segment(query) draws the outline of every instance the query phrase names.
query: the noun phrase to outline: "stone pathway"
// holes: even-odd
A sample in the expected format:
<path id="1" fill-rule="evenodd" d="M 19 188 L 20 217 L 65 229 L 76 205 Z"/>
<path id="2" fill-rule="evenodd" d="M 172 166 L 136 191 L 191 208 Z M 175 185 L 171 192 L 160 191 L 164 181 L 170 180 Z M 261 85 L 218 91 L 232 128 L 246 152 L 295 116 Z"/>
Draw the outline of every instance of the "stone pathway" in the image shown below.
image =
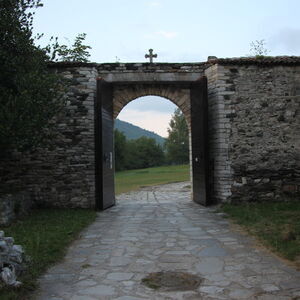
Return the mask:
<path id="1" fill-rule="evenodd" d="M 40 280 L 40 289 L 36 295 L 36 299 L 67 300 L 84 300 L 107 299 L 132 300 L 143 299 L 262 299 L 268 300 L 300 299 L 300 273 L 287 266 L 269 254 L 254 248 L 252 239 L 231 231 L 227 220 L 209 210 L 190 201 L 189 183 L 179 183 L 147 188 L 141 191 L 118 196 L 117 206 L 100 213 L 95 221 L 70 248 L 63 262 L 51 268 Z M 200 286 L 196 290 L 167 292 L 158 290 L 153 290 L 141 284 L 141 279 L 152 272 L 169 271 L 187 272 L 198 275 L 204 279 Z"/>

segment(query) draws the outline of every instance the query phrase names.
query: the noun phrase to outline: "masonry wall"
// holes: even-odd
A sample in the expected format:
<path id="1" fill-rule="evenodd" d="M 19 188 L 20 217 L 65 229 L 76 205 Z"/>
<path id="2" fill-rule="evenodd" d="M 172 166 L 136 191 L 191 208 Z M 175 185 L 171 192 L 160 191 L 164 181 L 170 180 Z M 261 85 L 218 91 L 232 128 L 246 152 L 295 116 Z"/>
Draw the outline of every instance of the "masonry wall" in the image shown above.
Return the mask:
<path id="1" fill-rule="evenodd" d="M 223 101 L 225 118 L 230 121 L 230 125 L 224 125 L 229 128 L 224 129 L 226 133 L 225 139 L 229 139 L 228 157 L 229 167 L 232 178 L 231 194 L 229 198 L 232 202 L 253 201 L 283 200 L 288 198 L 299 199 L 300 185 L 300 73 L 300 67 L 294 66 L 234 65 L 216 65 L 218 76 L 223 82 L 226 93 L 221 92 Z"/>
<path id="2" fill-rule="evenodd" d="M 104 64 L 61 63 L 48 66 L 69 80 L 66 95 L 66 107 L 56 119 L 57 130 L 55 139 L 51 141 L 49 146 L 37 150 L 31 153 L 14 153 L 12 160 L 1 158 L 0 165 L 0 199 L 2 206 L 1 223 L 11 222 L 17 215 L 17 210 L 23 214 L 31 205 L 66 207 L 93 207 L 95 203 L 95 168 L 94 145 L 94 101 L 96 93 L 96 77 L 102 77 L 109 81 L 147 81 L 190 80 L 198 78 L 203 72 L 205 64 Z M 188 107 L 189 103 L 185 104 L 186 99 L 180 99 L 171 93 L 162 96 L 175 98 L 186 112 L 188 119 L 189 115 Z M 30 204 L 20 208 L 18 202 L 25 197 L 30 199 Z M 156 89 L 155 93 L 160 94 L 164 89 Z M 129 97 L 128 101 L 133 99 Z"/>
<path id="3" fill-rule="evenodd" d="M 67 104 L 65 109 L 57 118 L 57 136 L 48 147 L 32 153 L 22 154 L 16 152 L 12 160 L 0 159 L 0 200 L 2 204 L 1 211 L 8 211 L 0 216 L 1 220 L 13 219 L 17 211 L 22 212 L 32 204 L 47 205 L 63 207 L 94 207 L 95 200 L 94 113 L 94 102 L 96 91 L 96 80 L 98 76 L 115 83 L 115 116 L 128 101 L 139 96 L 153 94 L 166 97 L 181 106 L 189 122 L 189 91 L 175 87 L 171 90 L 154 83 L 173 81 L 194 81 L 205 73 L 208 80 L 209 126 L 211 181 L 211 189 L 214 202 L 233 202 L 281 199 L 291 197 L 299 199 L 300 183 L 299 153 L 300 145 L 300 111 L 299 107 L 300 97 L 300 66 L 248 64 L 225 64 L 214 62 L 195 64 L 60 64 L 51 66 L 58 72 L 63 74 L 69 81 L 68 91 L 66 95 Z M 26 196 L 30 200 L 24 209 L 17 203 Z M 134 90 L 126 89 L 126 82 L 137 82 Z M 124 88 L 129 94 L 123 97 Z M 17 196 L 10 194 L 9 190 L 13 190 Z M 146 89 L 143 82 L 148 84 Z"/>
<path id="4" fill-rule="evenodd" d="M 212 200 L 215 203 L 219 203 L 226 202 L 232 193 L 231 188 L 233 180 L 233 176 L 231 167 L 231 163 L 229 155 L 229 142 L 231 130 L 231 120 L 229 116 L 234 110 L 228 100 L 229 95 L 234 94 L 231 88 L 227 86 L 227 79 L 222 70 L 217 64 L 209 66 L 205 71 L 205 75 L 207 76 L 208 84 L 208 102 L 209 138 L 210 173 L 210 179 L 211 185 L 210 185 Z"/>
<path id="5" fill-rule="evenodd" d="M 58 68 L 56 71 L 64 76 L 68 81 L 68 87 L 66 97 L 66 105 L 65 110 L 61 112 L 56 121 L 57 125 L 56 138 L 50 142 L 49 146 L 31 153 L 20 154 L 16 152 L 13 158 L 9 160 L 1 159 L 0 166 L 0 200 L 10 199 L 10 194 L 7 190 L 14 190 L 17 195 L 21 193 L 28 194 L 33 201 L 33 205 L 68 207 L 93 207 L 95 202 L 94 171 L 94 100 L 96 89 L 96 84 L 97 70 L 91 66 L 86 67 L 68 67 Z M 14 205 L 6 205 L 7 210 L 15 210 Z M 7 212 L 6 215 L 13 215 L 13 212 Z"/>

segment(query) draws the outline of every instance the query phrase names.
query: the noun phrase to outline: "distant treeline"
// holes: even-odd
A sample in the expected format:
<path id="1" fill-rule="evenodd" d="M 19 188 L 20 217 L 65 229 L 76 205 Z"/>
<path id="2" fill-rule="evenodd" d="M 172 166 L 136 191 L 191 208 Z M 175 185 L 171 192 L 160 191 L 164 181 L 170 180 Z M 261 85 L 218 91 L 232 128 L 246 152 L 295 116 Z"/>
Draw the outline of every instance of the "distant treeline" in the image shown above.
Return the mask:
<path id="1" fill-rule="evenodd" d="M 134 140 L 127 140 L 124 134 L 120 131 L 116 129 L 114 134 L 115 144 L 115 165 L 116 171 L 147 168 L 164 165 L 177 164 L 184 164 L 189 162 L 189 146 L 187 125 L 184 117 L 180 110 L 176 109 L 170 123 L 170 127 L 168 130 L 168 138 L 167 138 L 164 146 L 159 145 L 153 138 L 145 137 L 144 136 Z"/>
<path id="2" fill-rule="evenodd" d="M 127 140 L 123 133 L 116 129 L 115 132 L 115 156 L 116 166 L 115 164 L 116 171 L 124 170 L 145 168 L 163 165 L 165 162 L 165 155 L 162 147 L 156 143 L 156 142 L 153 138 L 143 137 L 133 140 Z"/>

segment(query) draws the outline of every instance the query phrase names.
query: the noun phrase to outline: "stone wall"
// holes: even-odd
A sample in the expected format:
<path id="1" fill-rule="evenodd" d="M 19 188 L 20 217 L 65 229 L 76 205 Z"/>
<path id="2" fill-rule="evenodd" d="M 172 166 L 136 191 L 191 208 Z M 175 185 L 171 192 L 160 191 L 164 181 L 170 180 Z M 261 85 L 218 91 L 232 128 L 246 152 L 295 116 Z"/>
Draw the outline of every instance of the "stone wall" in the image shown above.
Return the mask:
<path id="1" fill-rule="evenodd" d="M 231 196 L 232 177 L 231 162 L 229 156 L 229 141 L 231 129 L 230 118 L 228 117 L 234 110 L 228 102 L 229 95 L 233 94 L 233 91 L 226 86 L 226 78 L 218 65 L 214 64 L 205 70 L 205 74 L 208 80 L 208 109 L 209 117 L 208 115 L 209 125 L 209 149 L 211 176 L 210 180 L 211 184 L 211 194 L 213 202 L 216 203 L 226 202 L 229 196 Z"/>
<path id="2" fill-rule="evenodd" d="M 48 146 L 31 153 L 21 154 L 16 153 L 13 158 L 9 160 L 1 159 L 0 166 L 0 192 L 1 198 L 6 197 L 6 190 L 12 186 L 14 190 L 28 192 L 36 205 L 44 206 L 75 207 L 94 207 L 95 186 L 94 179 L 95 174 L 94 167 L 94 99 L 96 91 L 96 86 L 97 70 L 92 66 L 79 66 L 65 67 L 55 69 L 70 81 L 68 89 L 65 110 L 61 112 L 56 121 L 57 125 L 55 139 L 50 142 Z"/>
<path id="3" fill-rule="evenodd" d="M 224 89 L 228 91 L 223 97 L 225 118 L 230 121 L 228 127 L 230 131 L 229 142 L 229 156 L 230 170 L 232 177 L 231 195 L 229 199 L 234 202 L 249 201 L 282 200 L 292 197 L 299 200 L 300 184 L 300 111 L 300 66 L 232 65 L 225 65 L 216 65 L 218 76 L 223 79 Z"/>
<path id="4" fill-rule="evenodd" d="M 1 199 L 5 200 L 5 187 L 13 185 L 15 190 L 29 194 L 35 205 L 44 206 L 73 207 L 95 207 L 95 177 L 94 136 L 94 101 L 96 93 L 96 77 L 101 77 L 111 82 L 122 82 L 115 89 L 115 116 L 130 101 L 139 96 L 154 94 L 169 98 L 183 109 L 188 121 L 190 117 L 189 110 L 190 104 L 188 90 L 172 88 L 172 90 L 155 85 L 150 92 L 148 84 L 145 88 L 140 85 L 138 89 L 128 94 L 126 99 L 120 95 L 120 91 L 124 90 L 124 81 L 155 80 L 159 82 L 168 80 L 181 81 L 188 81 L 195 80 L 203 74 L 204 64 L 143 64 L 106 64 L 62 63 L 49 66 L 69 80 L 68 91 L 66 95 L 67 104 L 65 109 L 57 118 L 57 137 L 52 141 L 50 146 L 31 153 L 22 154 L 18 153 L 9 161 L 1 160 L 0 165 L 0 189 Z"/>
<path id="5" fill-rule="evenodd" d="M 198 79 L 203 73 L 207 66 L 206 61 L 201 63 L 129 63 L 110 63 L 98 64 L 97 68 L 99 76 L 109 82 L 121 83 L 132 82 L 151 82 L 156 83 L 154 82 L 185 81 L 193 81 Z"/>
<path id="6" fill-rule="evenodd" d="M 77 64 L 63 63 L 50 66 L 69 80 L 70 84 L 66 95 L 67 103 L 65 110 L 57 117 L 57 137 L 52 141 L 50 146 L 32 153 L 22 154 L 16 153 L 12 160 L 0 159 L 0 195 L 7 195 L 7 187 L 13 186 L 15 191 L 28 193 L 35 204 L 65 207 L 94 207 L 95 202 L 94 111 L 94 101 L 96 93 L 96 78 L 100 77 L 115 84 L 114 103 L 115 117 L 127 103 L 137 97 L 154 94 L 170 99 L 182 109 L 188 121 L 190 117 L 190 102 L 188 89 L 176 87 L 176 82 L 192 82 L 204 74 L 208 77 L 210 163 L 212 178 L 211 190 L 215 202 L 281 199 L 286 196 L 299 196 L 299 131 L 300 60 L 290 59 L 288 64 L 280 60 L 272 59 L 265 65 L 263 60 L 215 60 L 205 63 L 185 64 L 147 64 Z M 6 203 L 6 207 L 14 207 Z M 172 87 L 167 85 L 172 81 Z"/>

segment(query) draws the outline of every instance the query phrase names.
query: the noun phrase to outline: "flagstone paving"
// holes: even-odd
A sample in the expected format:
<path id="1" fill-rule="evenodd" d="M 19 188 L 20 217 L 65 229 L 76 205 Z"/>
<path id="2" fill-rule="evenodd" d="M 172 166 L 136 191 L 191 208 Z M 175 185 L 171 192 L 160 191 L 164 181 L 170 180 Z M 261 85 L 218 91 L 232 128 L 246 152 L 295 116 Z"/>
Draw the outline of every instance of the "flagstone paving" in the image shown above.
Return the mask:
<path id="1" fill-rule="evenodd" d="M 272 300 L 300 299 L 300 273 L 284 264 L 281 260 L 262 250 L 255 248 L 252 239 L 230 229 L 228 221 L 218 214 L 191 201 L 188 183 L 178 183 L 146 188 L 140 191 L 117 196 L 117 206 L 99 213 L 95 222 L 81 234 L 80 238 L 71 245 L 63 262 L 52 267 L 40 280 L 40 289 L 36 295 L 36 299 L 63 300 L 84 300 L 107 299 L 132 300 L 139 299 L 247 299 Z M 154 290 L 141 283 L 142 279 L 151 273 L 161 271 L 179 271 L 197 275 L 203 279 L 195 290 L 186 291 L 174 291 Z"/>

